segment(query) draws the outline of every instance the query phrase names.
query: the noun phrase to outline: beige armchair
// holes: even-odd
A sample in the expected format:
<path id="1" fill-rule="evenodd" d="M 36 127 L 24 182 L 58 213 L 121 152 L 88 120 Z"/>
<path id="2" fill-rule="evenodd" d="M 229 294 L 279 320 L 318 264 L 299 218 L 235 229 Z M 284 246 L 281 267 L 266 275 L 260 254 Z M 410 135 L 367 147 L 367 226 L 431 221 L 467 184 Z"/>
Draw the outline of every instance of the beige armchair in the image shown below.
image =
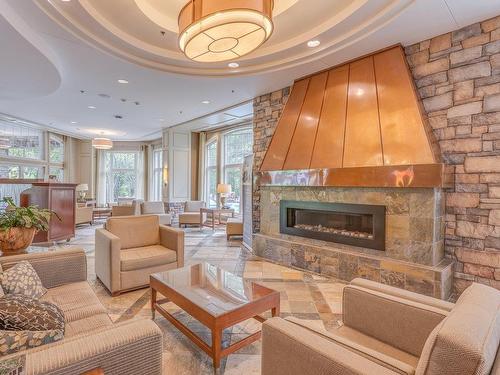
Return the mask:
<path id="1" fill-rule="evenodd" d="M 436 375 L 457 375 L 500 374 L 500 355 L 498 351 L 500 336 L 500 291 L 481 284 L 474 284 L 467 289 L 454 304 L 365 280 L 357 279 L 343 289 L 343 325 L 334 332 L 328 332 L 299 319 L 272 318 L 264 323 L 262 333 L 262 375 L 292 375 L 307 374 L 330 375 L 393 375 L 397 374 Z"/>
<path id="2" fill-rule="evenodd" d="M 107 221 L 105 229 L 97 229 L 95 237 L 95 270 L 97 276 L 114 296 L 118 295 L 122 292 L 149 286 L 149 278 L 150 274 L 180 267 L 184 265 L 184 235 L 182 231 L 159 224 L 159 218 L 155 215 L 145 215 L 143 216 L 112 217 Z"/>
<path id="3" fill-rule="evenodd" d="M 156 201 L 146 201 L 141 203 L 141 215 L 157 215 L 159 219 L 159 223 L 163 225 L 171 225 L 171 215 L 165 212 L 164 203 L 160 201 L 154 202 Z"/>
<path id="4" fill-rule="evenodd" d="M 141 213 L 141 204 L 143 201 L 139 199 L 133 199 L 130 204 L 120 204 L 111 206 L 112 210 L 112 211 L 111 215 L 115 217 L 123 216 L 127 216 L 140 215 Z"/>
<path id="5" fill-rule="evenodd" d="M 184 205 L 184 212 L 179 214 L 179 227 L 190 225 L 195 225 L 199 226 L 201 217 L 200 209 L 205 207 L 205 202 L 201 201 L 187 201 Z"/>
<path id="6" fill-rule="evenodd" d="M 87 206 L 81 206 L 77 205 L 75 211 L 75 225 L 83 224 L 87 223 L 92 224 L 93 218 L 93 207 Z"/>

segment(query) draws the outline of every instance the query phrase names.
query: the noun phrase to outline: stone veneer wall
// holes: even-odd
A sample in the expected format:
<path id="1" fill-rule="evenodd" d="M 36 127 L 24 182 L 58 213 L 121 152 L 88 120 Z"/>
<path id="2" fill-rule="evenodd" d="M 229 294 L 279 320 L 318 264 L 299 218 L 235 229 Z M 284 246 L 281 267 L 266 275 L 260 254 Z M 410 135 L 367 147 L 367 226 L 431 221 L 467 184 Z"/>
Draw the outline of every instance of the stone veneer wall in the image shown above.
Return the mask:
<path id="1" fill-rule="evenodd" d="M 446 192 L 445 239 L 446 256 L 455 259 L 454 288 L 459 293 L 473 281 L 490 285 L 500 289 L 500 16 L 483 22 L 406 47 L 407 58 L 431 126 L 440 146 L 444 161 L 455 167 L 455 187 Z M 254 99 L 254 171 L 258 171 L 284 105 L 289 95 L 289 87 Z M 260 232 L 260 186 L 254 186 L 253 207 L 254 233 Z"/>

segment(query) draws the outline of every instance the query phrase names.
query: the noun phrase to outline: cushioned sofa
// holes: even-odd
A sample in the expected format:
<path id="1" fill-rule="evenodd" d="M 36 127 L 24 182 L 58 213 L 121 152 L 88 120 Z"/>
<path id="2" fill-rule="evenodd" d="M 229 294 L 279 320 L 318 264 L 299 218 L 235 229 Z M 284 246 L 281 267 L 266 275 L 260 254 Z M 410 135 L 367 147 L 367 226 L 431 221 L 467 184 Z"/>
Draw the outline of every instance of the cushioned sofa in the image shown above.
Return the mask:
<path id="1" fill-rule="evenodd" d="M 327 332 L 310 323 L 296 319 L 271 318 L 263 324 L 262 361 L 262 375 L 293 375 L 297 374 L 334 375 L 392 375 L 396 374 L 437 375 L 500 375 L 500 355 L 498 351 L 500 339 L 500 291 L 481 284 L 474 284 L 464 291 L 455 304 L 361 279 L 356 279 L 343 290 L 343 325 L 334 332 Z"/>
<path id="2" fill-rule="evenodd" d="M 141 215 L 157 215 L 159 219 L 159 223 L 163 225 L 171 225 L 171 214 L 165 212 L 164 202 L 160 201 L 146 201 L 141 203 L 140 207 Z"/>
<path id="3" fill-rule="evenodd" d="M 160 329 L 149 319 L 133 319 L 114 325 L 108 315 L 105 308 L 100 302 L 87 281 L 87 272 L 86 257 L 83 250 L 75 248 L 59 251 L 27 254 L 4 257 L 0 257 L 0 265 L 5 270 L 24 260 L 30 262 L 38 274 L 44 286 L 49 291 L 40 299 L 56 304 L 63 311 L 65 319 L 65 336 L 60 341 L 0 357 L 0 361 L 7 361 L 25 358 L 25 375 L 55 374 L 60 375 L 76 375 L 100 367 L 106 375 L 134 375 L 141 374 L 160 375 L 162 371 L 162 335 Z"/>
<path id="4" fill-rule="evenodd" d="M 95 235 L 95 268 L 97 276 L 114 296 L 122 292 L 149 286 L 149 274 L 165 271 L 184 266 L 184 231 L 159 224 L 159 217 L 155 215 L 142 215 L 140 216 L 112 217 L 107 220 L 105 229 L 97 229 Z"/>

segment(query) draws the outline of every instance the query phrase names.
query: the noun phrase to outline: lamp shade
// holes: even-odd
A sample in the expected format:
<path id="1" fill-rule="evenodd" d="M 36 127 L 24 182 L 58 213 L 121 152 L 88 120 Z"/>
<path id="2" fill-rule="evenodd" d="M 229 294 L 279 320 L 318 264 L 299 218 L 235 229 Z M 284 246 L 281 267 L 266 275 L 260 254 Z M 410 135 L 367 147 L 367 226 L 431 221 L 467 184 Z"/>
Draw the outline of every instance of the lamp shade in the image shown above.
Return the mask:
<path id="1" fill-rule="evenodd" d="M 230 184 L 218 184 L 216 189 L 217 193 L 221 194 L 225 194 L 230 193 L 232 192 L 232 188 Z"/>
<path id="2" fill-rule="evenodd" d="M 179 47 L 189 59 L 200 62 L 218 62 L 236 59 L 253 51 L 265 42 L 271 35 L 273 30 L 272 13 L 274 4 L 273 0 L 191 0 L 181 11 L 179 17 Z"/>
<path id="3" fill-rule="evenodd" d="M 82 191 L 88 191 L 89 189 L 88 184 L 80 184 L 76 186 L 75 190 L 79 192 Z"/>
<path id="4" fill-rule="evenodd" d="M 101 149 L 105 150 L 110 149 L 113 147 L 113 143 L 110 139 L 106 138 L 94 138 L 92 141 L 92 146 L 97 149 Z"/>

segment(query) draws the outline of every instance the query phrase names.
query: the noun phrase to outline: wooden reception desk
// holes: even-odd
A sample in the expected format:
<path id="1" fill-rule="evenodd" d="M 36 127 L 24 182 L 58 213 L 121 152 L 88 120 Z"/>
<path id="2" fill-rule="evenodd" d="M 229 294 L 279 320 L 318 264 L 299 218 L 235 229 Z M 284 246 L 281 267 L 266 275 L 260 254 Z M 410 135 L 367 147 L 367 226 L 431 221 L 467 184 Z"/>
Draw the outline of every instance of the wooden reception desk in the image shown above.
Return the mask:
<path id="1" fill-rule="evenodd" d="M 45 232 L 40 231 L 36 234 L 33 243 L 39 243 L 66 240 L 68 240 L 75 236 L 75 212 L 76 202 L 75 189 L 78 184 L 47 182 L 34 182 L 30 188 L 22 192 L 20 198 L 20 204 L 25 207 L 31 205 L 35 205 L 41 208 L 49 209 L 57 213 L 61 220 L 54 216 L 50 223 L 49 230 Z"/>

